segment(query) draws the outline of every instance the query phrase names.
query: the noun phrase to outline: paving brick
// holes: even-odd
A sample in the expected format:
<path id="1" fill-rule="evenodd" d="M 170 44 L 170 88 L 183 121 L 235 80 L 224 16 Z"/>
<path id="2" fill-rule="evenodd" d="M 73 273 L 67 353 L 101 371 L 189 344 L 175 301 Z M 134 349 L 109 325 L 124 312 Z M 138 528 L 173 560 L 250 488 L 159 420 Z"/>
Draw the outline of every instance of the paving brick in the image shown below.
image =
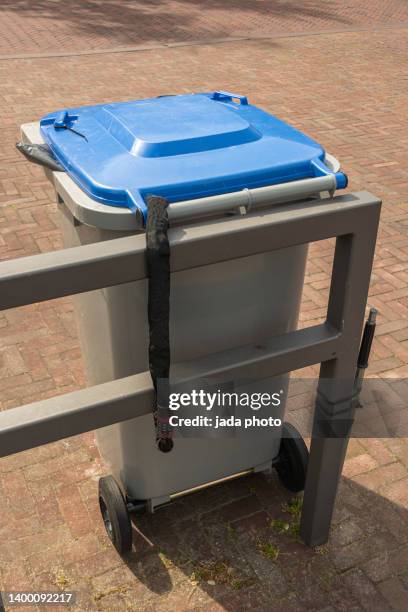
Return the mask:
<path id="1" fill-rule="evenodd" d="M 57 499 L 60 512 L 67 525 L 68 525 L 73 537 L 76 538 L 88 534 L 92 529 L 92 522 L 85 505 L 82 500 L 78 487 L 73 485 L 62 488 L 57 495 Z"/>
<path id="2" fill-rule="evenodd" d="M 369 610 L 370 612 L 379 611 L 377 612 L 388 610 L 390 609 L 385 600 L 378 591 L 368 579 L 366 575 L 361 570 L 358 569 L 352 570 L 346 575 L 345 580 L 354 596 L 358 601 L 364 610 Z"/>
<path id="3" fill-rule="evenodd" d="M 343 474 L 348 477 L 352 477 L 361 474 L 378 467 L 378 463 L 375 458 L 367 453 L 359 455 L 346 460 L 344 468 Z"/>
<path id="4" fill-rule="evenodd" d="M 134 581 L 134 574 L 126 567 L 118 567 L 120 568 L 113 569 L 92 579 L 93 594 L 96 600 L 99 601 L 113 592 L 120 592 L 125 593 L 131 590 L 135 593 L 140 601 L 149 597 L 150 593 L 148 586 L 139 581 Z"/>
<path id="5" fill-rule="evenodd" d="M 384 544 L 384 538 L 366 539 L 362 539 L 361 538 L 352 541 L 349 545 L 333 549 L 332 553 L 334 564 L 339 571 L 343 571 L 360 565 L 376 553 Z"/>
<path id="6" fill-rule="evenodd" d="M 72 577 L 72 580 L 77 581 L 84 579 L 90 579 L 106 572 L 116 568 L 118 566 L 122 566 L 123 562 L 112 546 L 108 546 L 102 551 L 90 556 L 81 555 L 81 559 L 73 563 L 66 565 L 67 574 Z"/>
<path id="7" fill-rule="evenodd" d="M 372 438 L 360 439 L 360 444 L 369 452 L 374 456 L 377 462 L 381 465 L 391 463 L 395 460 L 392 454 L 388 449 L 385 443 L 378 439 Z M 348 457 L 349 455 L 349 449 L 348 451 Z"/>
<path id="8" fill-rule="evenodd" d="M 93 532 L 86 535 L 75 539 L 73 539 L 69 531 L 58 529 L 54 529 L 54 537 L 49 539 L 43 546 L 32 547 L 32 553 L 28 559 L 34 576 L 50 569 L 57 570 L 63 568 L 80 560 L 91 556 L 99 552 L 102 548 L 97 537 Z M 46 533 L 43 531 L 42 536 Z M 62 538 L 60 534 L 62 531 Z"/>
<path id="9" fill-rule="evenodd" d="M 14 472 L 8 472 L 2 476 L 2 487 L 5 498 L 12 509 L 15 517 L 19 517 L 24 516 L 28 511 L 34 512 L 33 499 L 28 488 L 22 471 L 18 471 Z"/>
<path id="10" fill-rule="evenodd" d="M 406 572 L 408 564 L 408 546 L 404 546 L 394 550 L 384 552 L 380 555 L 371 559 L 365 564 L 363 568 L 368 577 L 375 582 L 380 582 L 393 576 L 403 576 Z"/>
<path id="11" fill-rule="evenodd" d="M 351 438 L 348 445 L 347 454 L 347 460 L 351 460 L 349 459 L 365 454 L 365 450 L 369 450 L 364 446 L 363 447 L 362 441 L 361 439 Z"/>
<path id="12" fill-rule="evenodd" d="M 360 539 L 364 536 L 364 532 L 359 526 L 356 521 L 351 520 L 347 520 L 339 523 L 333 531 L 331 538 L 331 542 L 334 547 L 340 546 L 341 547 L 349 544 L 355 541 Z"/>
<path id="13" fill-rule="evenodd" d="M 404 439 L 387 439 L 386 443 L 388 447 L 401 462 L 408 468 L 408 447 Z"/>
<path id="14" fill-rule="evenodd" d="M 378 582 L 382 581 L 391 576 L 393 571 L 389 559 L 390 555 L 388 551 L 384 551 L 381 555 L 368 560 L 363 566 L 363 569 L 367 576 L 374 582 Z"/>
<path id="15" fill-rule="evenodd" d="M 12 561 L 2 566 L 2 579 L 3 589 L 9 591 L 31 590 L 30 575 L 25 564 L 19 560 L 17 561 Z"/>
<path id="16" fill-rule="evenodd" d="M 387 487 L 391 482 L 401 480 L 405 478 L 405 484 L 406 486 L 407 469 L 400 463 L 397 462 L 392 464 L 386 465 L 354 477 L 354 481 L 371 490 L 378 491 L 383 487 Z"/>
<path id="17" fill-rule="evenodd" d="M 406 477 L 390 484 L 384 486 L 383 492 L 387 498 L 397 503 L 406 508 L 408 508 L 408 478 Z"/>
<path id="18" fill-rule="evenodd" d="M 408 590 L 404 586 L 402 582 L 397 578 L 390 578 L 378 584 L 378 587 L 383 596 L 387 601 L 393 610 L 400 612 L 406 609 L 408 600 Z"/>

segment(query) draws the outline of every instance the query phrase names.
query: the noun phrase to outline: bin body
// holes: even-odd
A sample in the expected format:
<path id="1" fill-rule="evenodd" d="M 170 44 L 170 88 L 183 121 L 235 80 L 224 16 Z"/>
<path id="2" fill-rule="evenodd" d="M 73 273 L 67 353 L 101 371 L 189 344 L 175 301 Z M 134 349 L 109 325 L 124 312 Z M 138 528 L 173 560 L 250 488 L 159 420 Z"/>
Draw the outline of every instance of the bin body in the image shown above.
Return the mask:
<path id="1" fill-rule="evenodd" d="M 303 284 L 307 245 L 294 247 L 171 274 L 170 321 L 170 336 L 172 363 L 187 361 L 226 349 L 251 344 L 263 344 L 274 336 L 296 328 Z M 277 456 L 280 443 L 280 429 L 272 427 L 260 427 L 255 430 L 240 430 L 238 437 L 222 437 L 176 438 L 173 451 L 165 455 L 157 450 L 152 414 L 141 417 L 98 430 L 96 436 L 101 455 L 130 498 L 144 500 L 153 500 L 271 462 Z M 97 384 L 148 370 L 147 281 L 139 281 L 75 296 L 74 301 L 83 355 L 89 384 Z M 66 248 L 123 236 L 128 233 L 101 229 L 76 222 L 60 200 L 60 221 Z M 254 383 L 238 384 L 236 391 L 275 392 L 288 389 L 288 374 Z M 265 409 L 256 413 L 245 407 L 235 411 L 236 416 L 248 417 L 249 413 L 266 416 Z M 274 408 L 272 416 L 279 417 L 281 413 Z M 112 216 L 118 213 L 111 206 Z M 279 410 L 284 411 L 284 400 Z"/>
<path id="2" fill-rule="evenodd" d="M 219 218 L 236 208 L 238 195 L 253 214 L 264 214 L 255 207 L 260 190 L 267 188 L 263 211 L 271 207 L 270 188 L 279 187 L 286 201 L 346 186 L 345 176 L 332 167 L 322 146 L 277 118 L 249 103 L 245 96 L 216 92 L 165 97 L 61 110 L 41 119 L 41 135 L 72 180 L 59 209 L 66 247 L 111 239 L 143 229 L 147 216 L 146 196 L 153 194 L 169 200 L 169 221 L 180 220 L 180 210 L 188 211 L 180 223 L 197 224 L 209 199 L 214 204 L 204 210 Z M 246 345 L 264 344 L 274 337 L 296 328 L 303 283 L 307 246 L 301 245 L 287 249 L 260 254 L 171 274 L 170 337 L 172 363 L 185 362 L 191 364 L 199 357 Z M 156 447 L 152 414 L 99 430 L 97 440 L 102 455 L 130 498 L 142 500 L 160 500 L 171 494 L 270 463 L 278 454 L 281 432 L 272 426 L 239 431 L 235 436 L 177 437 L 173 451 L 167 454 L 160 453 Z M 97 384 L 148 370 L 147 280 L 87 293 L 74 298 L 89 385 Z M 255 382 L 232 381 L 236 392 L 280 392 L 284 399 L 289 375 Z M 235 416 L 242 419 L 253 413 L 249 407 L 235 407 Z M 263 408 L 256 416 L 271 416 L 272 410 Z M 130 218 L 129 227 L 123 220 L 125 210 Z M 71 210 L 82 223 L 75 222 L 67 207 Z M 220 207 L 220 195 L 229 208 Z M 85 194 L 89 201 L 81 209 Z"/>

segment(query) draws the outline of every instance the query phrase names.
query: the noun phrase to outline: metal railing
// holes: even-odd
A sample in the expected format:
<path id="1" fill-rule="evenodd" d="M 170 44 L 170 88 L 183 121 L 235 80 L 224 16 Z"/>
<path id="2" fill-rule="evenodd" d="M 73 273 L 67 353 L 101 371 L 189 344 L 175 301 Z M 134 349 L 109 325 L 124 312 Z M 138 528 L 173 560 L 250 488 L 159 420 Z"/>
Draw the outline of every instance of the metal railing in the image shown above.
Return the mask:
<path id="1" fill-rule="evenodd" d="M 264 347 L 247 346 L 194 360 L 195 375 L 203 378 L 218 374 L 255 379 L 295 370 L 313 364 L 322 363 L 314 428 L 301 522 L 301 536 L 310 545 L 322 544 L 327 540 L 337 488 L 349 437 L 342 435 L 328 436 L 322 432 L 321 422 L 335 431 L 335 420 L 353 417 L 352 398 L 355 372 L 375 246 L 381 202 L 366 191 L 329 198 L 278 205 L 271 211 L 206 221 L 196 225 L 170 229 L 171 267 L 173 272 L 335 237 L 336 243 L 326 323 L 278 336 Z M 0 310 L 11 308 L 146 278 L 145 253 L 145 235 L 138 235 L 7 261 L 0 262 Z M 149 413 L 152 405 L 153 388 L 149 372 L 145 372 L 64 395 L 29 404 L 0 413 L 0 457 Z M 183 380 L 183 372 L 189 369 L 180 363 L 174 365 L 177 379 Z"/>

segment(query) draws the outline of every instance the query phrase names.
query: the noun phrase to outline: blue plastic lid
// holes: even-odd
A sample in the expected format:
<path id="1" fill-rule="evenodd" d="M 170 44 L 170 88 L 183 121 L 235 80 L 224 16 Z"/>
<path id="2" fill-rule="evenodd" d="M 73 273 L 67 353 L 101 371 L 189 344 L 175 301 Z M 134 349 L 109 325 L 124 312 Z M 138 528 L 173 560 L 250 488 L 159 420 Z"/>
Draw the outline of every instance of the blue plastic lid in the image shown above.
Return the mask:
<path id="1" fill-rule="evenodd" d="M 248 103 L 247 97 L 221 92 L 172 96 L 68 109 L 47 115 L 41 121 L 41 132 L 58 160 L 70 175 L 91 198 L 108 205 L 127 207 L 146 218 L 145 197 L 150 194 L 160 195 L 174 202 L 308 178 L 332 173 L 324 163 L 325 151 L 319 144 L 275 117 Z M 336 173 L 338 188 L 343 186 L 343 173 Z"/>

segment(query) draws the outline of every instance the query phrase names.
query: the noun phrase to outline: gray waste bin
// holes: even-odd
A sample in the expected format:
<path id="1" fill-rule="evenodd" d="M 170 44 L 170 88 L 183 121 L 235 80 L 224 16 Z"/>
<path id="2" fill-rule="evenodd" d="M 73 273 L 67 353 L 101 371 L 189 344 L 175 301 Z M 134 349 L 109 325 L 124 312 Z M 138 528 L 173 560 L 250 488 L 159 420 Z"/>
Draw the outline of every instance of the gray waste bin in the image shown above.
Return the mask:
<path id="1" fill-rule="evenodd" d="M 301 296 L 307 249 L 304 245 L 269 254 L 263 254 L 172 274 L 170 317 L 171 351 L 173 362 L 187 361 L 226 349 L 251 344 L 262 344 L 276 335 L 295 329 Z M 158 453 L 155 442 L 153 420 L 150 414 L 137 419 L 108 427 L 97 431 L 98 448 L 114 474 L 124 485 L 129 495 L 136 499 L 160 500 L 173 493 L 251 468 L 268 465 L 278 452 L 281 433 L 266 427 L 257 429 L 255 441 L 252 429 L 236 438 L 177 438 L 173 451 L 168 454 Z M 96 384 L 148 370 L 147 282 L 141 281 L 75 296 L 74 300 L 89 384 Z M 60 214 L 65 246 L 74 246 L 116 237 L 123 234 L 74 223 L 71 216 Z M 253 385 L 251 390 L 275 392 L 286 389 L 288 375 Z M 240 391 L 250 390 L 252 385 L 240 385 Z M 275 279 L 268 284 L 264 278 Z"/>
<path id="2" fill-rule="evenodd" d="M 149 192 L 169 198 L 169 221 L 181 228 L 186 224 L 200 224 L 205 219 L 233 214 L 260 214 L 280 201 L 290 201 L 345 187 L 346 181 L 337 164 L 318 144 L 281 121 L 249 104 L 245 97 L 223 93 L 186 95 L 66 110 L 46 116 L 40 124 L 22 126 L 25 141 L 47 143 L 67 174 L 58 173 L 58 203 L 65 247 L 98 242 L 142 231 L 146 214 L 145 197 Z M 239 346 L 262 343 L 296 328 L 303 284 L 307 248 L 306 244 L 281 250 L 229 261 L 171 274 L 170 331 L 172 363 L 191 362 L 196 358 Z M 264 470 L 278 457 L 282 431 L 265 426 L 226 437 L 177 437 L 172 452 L 164 455 L 156 449 L 153 419 L 148 415 L 96 431 L 99 451 L 120 487 L 125 502 L 143 501 L 152 510 L 176 494 L 253 469 Z M 140 281 L 75 296 L 74 301 L 88 382 L 93 385 L 148 370 L 147 282 Z M 286 391 L 288 374 L 254 383 L 235 381 L 237 391 Z M 109 531 L 113 527 L 107 516 L 115 503 L 106 481 L 101 494 L 101 507 Z M 283 417 L 284 401 L 274 415 Z M 249 408 L 235 408 L 238 417 Z M 127 548 L 115 542 L 121 552 Z"/>

